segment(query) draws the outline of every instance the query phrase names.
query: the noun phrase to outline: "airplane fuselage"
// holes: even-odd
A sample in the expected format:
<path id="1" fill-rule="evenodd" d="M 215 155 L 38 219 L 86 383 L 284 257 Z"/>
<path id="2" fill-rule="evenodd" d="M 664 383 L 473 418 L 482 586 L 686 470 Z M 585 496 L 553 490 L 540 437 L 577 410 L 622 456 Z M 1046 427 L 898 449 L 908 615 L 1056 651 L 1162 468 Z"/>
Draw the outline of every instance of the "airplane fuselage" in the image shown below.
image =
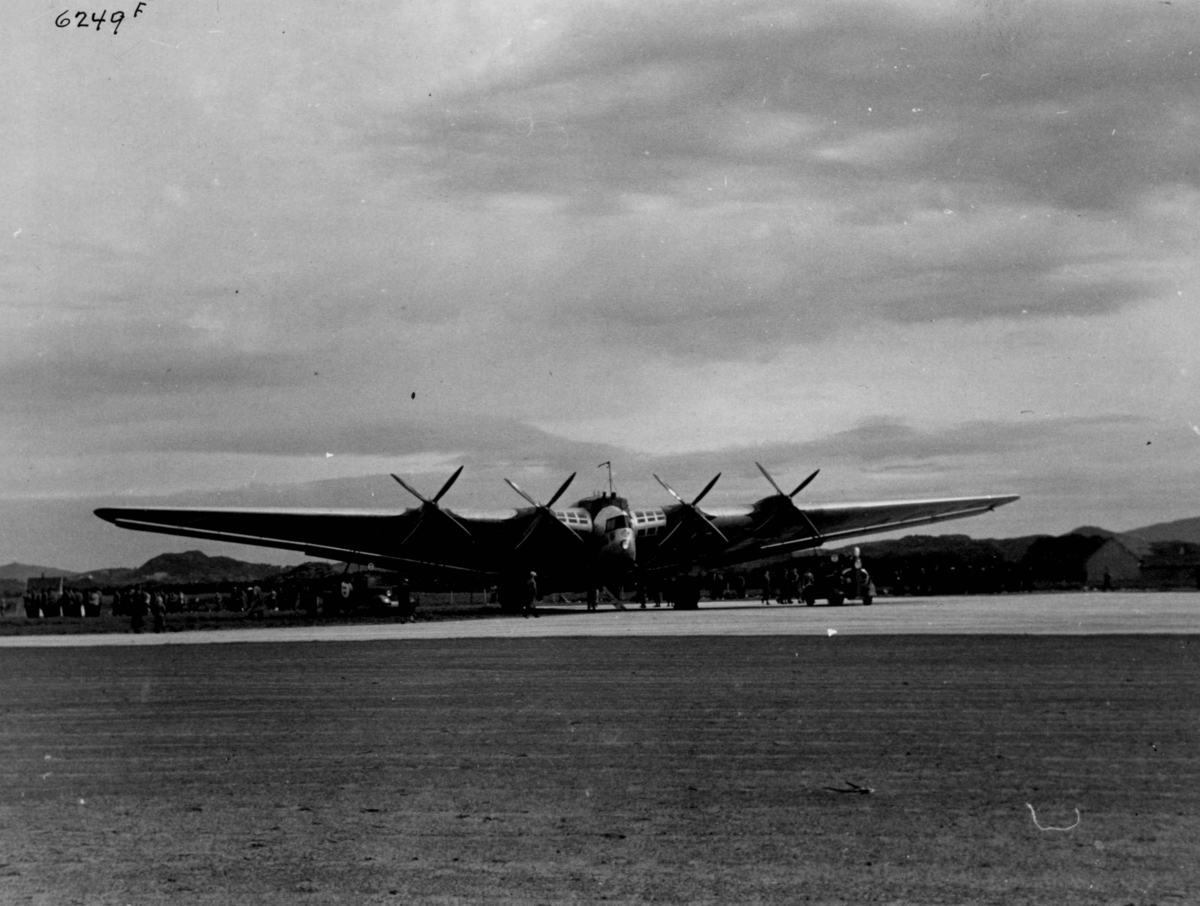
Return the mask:
<path id="1" fill-rule="evenodd" d="M 633 568 L 637 559 L 637 543 L 634 519 L 627 500 L 614 494 L 603 494 L 577 502 L 577 508 L 587 511 L 592 523 L 591 534 L 596 551 L 598 571 L 607 575 L 622 575 Z"/>

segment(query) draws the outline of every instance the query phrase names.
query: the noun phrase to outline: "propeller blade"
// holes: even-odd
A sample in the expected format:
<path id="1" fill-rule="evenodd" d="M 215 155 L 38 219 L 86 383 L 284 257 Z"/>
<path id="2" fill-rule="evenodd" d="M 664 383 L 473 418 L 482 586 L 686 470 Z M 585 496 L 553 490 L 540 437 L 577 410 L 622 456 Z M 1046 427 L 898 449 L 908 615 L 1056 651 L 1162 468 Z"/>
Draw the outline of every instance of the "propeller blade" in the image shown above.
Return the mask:
<path id="1" fill-rule="evenodd" d="M 439 508 L 438 512 L 470 539 L 474 540 L 469 530 L 452 515 L 448 512 Z"/>
<path id="2" fill-rule="evenodd" d="M 408 533 L 400 542 L 400 547 L 403 548 L 411 540 L 415 537 L 423 524 L 428 511 L 423 507 L 414 521 L 413 527 Z"/>
<path id="3" fill-rule="evenodd" d="M 665 481 L 655 474 L 653 476 L 685 509 L 694 518 L 707 530 L 717 535 L 723 542 L 728 543 L 728 539 L 722 531 L 702 512 L 698 506 L 699 501 L 710 491 L 722 474 L 718 473 L 705 487 L 697 497 L 690 503 L 683 500 Z M 681 519 L 660 542 L 660 547 L 666 548 L 670 540 L 683 523 Z"/>
<path id="4" fill-rule="evenodd" d="M 515 546 L 513 550 L 521 548 L 537 531 L 544 520 L 548 520 L 570 535 L 577 543 L 584 544 L 583 539 L 573 530 L 558 519 L 548 507 L 539 507 L 539 509 L 520 539 Z"/>
<path id="5" fill-rule="evenodd" d="M 556 518 L 551 511 L 542 508 L 532 520 L 525 532 L 515 546 L 514 550 L 521 548 L 536 532 L 544 520 L 548 520 L 552 523 L 558 525 L 562 531 L 567 532 L 577 543 L 584 544 L 584 540 L 571 529 Z"/>
<path id="6" fill-rule="evenodd" d="M 465 467 L 461 466 L 452 474 L 439 491 L 432 499 L 435 504 L 440 500 L 455 482 Z"/>
<path id="7" fill-rule="evenodd" d="M 729 541 L 726 535 L 712 522 L 702 513 L 698 513 L 705 527 L 710 531 L 716 534 L 724 543 L 728 544 Z"/>
<path id="8" fill-rule="evenodd" d="M 585 543 L 571 528 L 560 521 L 550 508 L 567 489 L 578 473 L 573 473 L 560 487 L 547 504 L 540 504 L 532 497 L 521 489 L 510 479 L 504 479 L 509 486 L 537 510 L 528 527 L 513 549 L 518 549 L 528 541 L 539 527 L 544 519 L 548 518 L 566 532 L 578 543 Z"/>
<path id="9" fill-rule="evenodd" d="M 566 480 L 558 490 L 551 498 L 546 505 L 547 508 L 552 507 L 567 489 L 575 478 L 577 473 L 572 473 Z"/>
<path id="10" fill-rule="evenodd" d="M 518 487 L 514 482 L 507 478 L 503 479 L 510 487 L 530 504 L 535 507 L 539 507 L 540 505 L 533 498 Z"/>
<path id="11" fill-rule="evenodd" d="M 514 547 L 514 551 L 520 549 L 533 535 L 540 523 L 541 519 L 540 512 L 531 522 L 529 526 Z"/>
<path id="12" fill-rule="evenodd" d="M 794 498 L 797 494 L 805 488 L 816 478 L 821 469 L 817 469 L 811 474 L 787 496 L 790 498 Z"/>
<path id="13" fill-rule="evenodd" d="M 685 503 L 682 499 L 667 483 L 656 474 L 652 473 L 654 477 L 663 488 L 680 503 Z"/>
<path id="14" fill-rule="evenodd" d="M 721 477 L 721 473 L 717 473 L 717 475 L 712 479 L 692 502 L 693 507 L 697 506 L 702 499 L 706 496 L 719 479 Z"/>
<path id="15" fill-rule="evenodd" d="M 785 496 L 780 487 L 779 486 L 761 463 L 755 462 L 755 464 L 763 475 L 780 496 Z"/>
<path id="16" fill-rule="evenodd" d="M 432 513 L 437 517 L 449 522 L 473 542 L 473 537 L 468 529 L 447 511 L 441 509 L 438 502 L 450 488 L 464 469 L 461 465 L 445 483 L 432 500 L 427 498 L 396 474 L 392 473 L 391 477 L 422 503 L 419 514 L 415 520 L 412 528 L 400 543 L 402 547 L 415 538 L 424 524 L 427 517 Z"/>
<path id="17" fill-rule="evenodd" d="M 820 538 L 821 534 L 804 511 L 795 504 L 793 498 L 808 486 L 819 474 L 820 469 L 816 470 L 805 479 L 789 494 L 785 494 L 777 483 L 760 462 L 755 464 L 774 489 L 779 497 L 783 497 L 790 509 L 791 518 L 798 517 L 815 538 Z M 787 509 L 782 507 L 782 503 L 780 507 L 772 507 L 766 519 L 760 523 L 756 530 L 761 533 L 768 526 L 787 513 Z"/>
<path id="18" fill-rule="evenodd" d="M 393 473 L 390 475 L 407 491 L 425 504 L 431 503 L 430 501 L 414 488 L 397 475 Z"/>
<path id="19" fill-rule="evenodd" d="M 676 524 L 667 535 L 663 537 L 659 543 L 659 551 L 665 551 L 669 550 L 669 542 L 683 524 L 682 519 L 681 521 L 676 523 Z"/>

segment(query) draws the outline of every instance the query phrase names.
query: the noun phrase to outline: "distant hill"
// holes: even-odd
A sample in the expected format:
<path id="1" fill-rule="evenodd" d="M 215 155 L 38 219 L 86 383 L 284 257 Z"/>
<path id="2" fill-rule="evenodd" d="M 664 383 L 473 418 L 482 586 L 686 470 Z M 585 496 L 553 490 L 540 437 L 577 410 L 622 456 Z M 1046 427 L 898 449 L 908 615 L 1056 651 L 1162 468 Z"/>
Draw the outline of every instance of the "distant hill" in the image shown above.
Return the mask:
<path id="1" fill-rule="evenodd" d="M 76 575 L 72 581 L 74 585 L 84 584 L 88 585 L 117 586 L 133 584 L 140 580 L 137 569 L 121 567 L 94 570 Z"/>
<path id="2" fill-rule="evenodd" d="M 1082 526 L 1072 530 L 1067 534 L 1076 535 L 1109 538 L 1120 538 L 1122 534 L 1110 530 L 1095 526 Z"/>
<path id="3" fill-rule="evenodd" d="M 1200 543 L 1200 517 L 1191 518 L 1155 524 L 1132 530 L 1123 534 L 1139 538 L 1147 542 L 1178 541 L 1193 543 Z"/>
<path id="4" fill-rule="evenodd" d="M 967 562 L 1001 561 L 1014 563 L 1022 560 L 1033 545 L 1049 537 L 1041 535 L 1002 539 L 974 539 L 967 535 L 950 534 L 938 536 L 910 535 L 895 539 L 847 545 L 840 550 L 859 547 L 864 558 L 877 560 L 881 558 L 909 558 L 918 559 L 923 557 L 953 555 Z"/>
<path id="5" fill-rule="evenodd" d="M 140 566 L 135 572 L 138 581 L 152 581 L 172 583 L 194 583 L 220 581 L 250 582 L 257 581 L 285 572 L 285 568 L 274 564 L 250 563 L 223 556 L 210 557 L 197 550 L 187 552 L 163 554 L 155 557 Z"/>
<path id="6" fill-rule="evenodd" d="M 273 564 L 250 563 L 223 556 L 211 557 L 197 550 L 187 552 L 162 554 L 152 558 L 137 568 L 116 567 L 90 570 L 85 573 L 65 573 L 60 571 L 52 574 L 68 576 L 69 583 L 76 586 L 85 585 L 118 586 L 150 582 L 162 584 L 202 584 L 228 582 L 255 582 L 286 573 L 289 568 Z"/>
<path id="7" fill-rule="evenodd" d="M 31 578 L 36 578 L 42 576 L 71 578 L 78 574 L 72 572 L 46 567 L 13 562 L 0 567 L 0 580 L 17 580 L 23 582 Z"/>

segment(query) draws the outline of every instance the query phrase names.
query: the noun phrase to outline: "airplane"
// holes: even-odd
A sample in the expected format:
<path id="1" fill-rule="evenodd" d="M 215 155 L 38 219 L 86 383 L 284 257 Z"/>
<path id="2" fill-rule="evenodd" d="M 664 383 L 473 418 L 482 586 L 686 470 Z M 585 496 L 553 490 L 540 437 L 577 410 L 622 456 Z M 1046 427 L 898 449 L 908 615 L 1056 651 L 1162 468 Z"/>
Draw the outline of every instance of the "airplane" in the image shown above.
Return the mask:
<path id="1" fill-rule="evenodd" d="M 402 572 L 414 577 L 436 576 L 501 587 L 501 600 L 518 594 L 532 570 L 542 591 L 587 588 L 589 607 L 593 607 L 598 587 L 655 581 L 698 568 L 723 568 L 743 562 L 783 557 L 830 542 L 983 514 L 1019 499 L 1017 495 L 986 496 L 798 506 L 795 498 L 817 478 L 818 468 L 787 494 L 759 462 L 757 466 L 773 492 L 747 505 L 700 507 L 722 474 L 718 473 L 689 502 L 657 475 L 653 476 L 674 501 L 663 506 L 633 505 L 615 490 L 610 462 L 600 464 L 609 468 L 608 488 L 565 507 L 555 507 L 578 473 L 571 474 L 545 503 L 506 478 L 506 483 L 529 505 L 495 512 L 442 507 L 441 502 L 464 470 L 461 465 L 431 498 L 397 475 L 391 475 L 420 505 L 397 512 L 378 510 L 106 507 L 95 510 L 95 515 L 122 528 L 301 552 L 305 555 Z"/>

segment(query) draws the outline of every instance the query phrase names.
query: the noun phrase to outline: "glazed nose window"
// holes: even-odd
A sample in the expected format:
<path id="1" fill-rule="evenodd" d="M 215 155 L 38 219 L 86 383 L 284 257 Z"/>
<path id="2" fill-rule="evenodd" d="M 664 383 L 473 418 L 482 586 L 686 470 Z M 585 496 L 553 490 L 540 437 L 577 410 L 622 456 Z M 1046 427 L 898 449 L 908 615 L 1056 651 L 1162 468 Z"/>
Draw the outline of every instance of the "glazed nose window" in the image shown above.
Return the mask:
<path id="1" fill-rule="evenodd" d="M 607 520 L 605 530 L 607 532 L 611 532 L 620 529 L 628 528 L 628 517 L 624 514 L 620 514 Z"/>

